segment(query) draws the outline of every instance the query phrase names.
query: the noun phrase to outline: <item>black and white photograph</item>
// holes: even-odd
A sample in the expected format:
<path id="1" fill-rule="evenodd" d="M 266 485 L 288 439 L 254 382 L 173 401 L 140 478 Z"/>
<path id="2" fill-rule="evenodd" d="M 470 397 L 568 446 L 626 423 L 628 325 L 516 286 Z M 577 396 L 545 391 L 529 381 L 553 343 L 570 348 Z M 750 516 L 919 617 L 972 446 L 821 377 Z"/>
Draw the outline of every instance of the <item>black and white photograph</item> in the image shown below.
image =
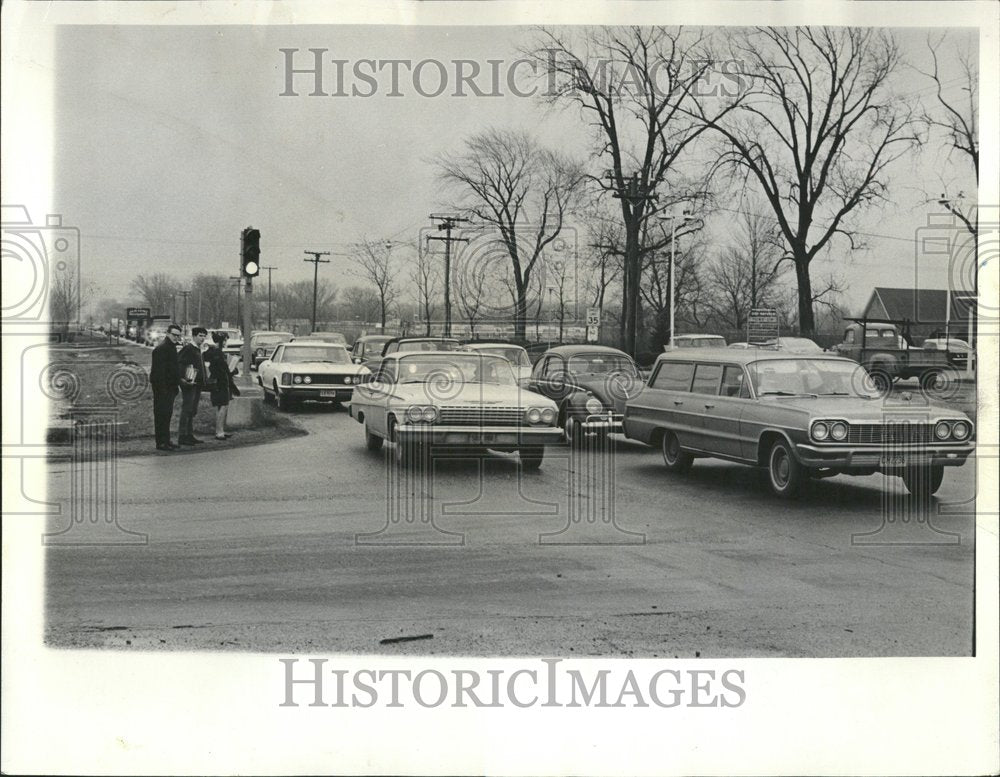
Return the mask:
<path id="1" fill-rule="evenodd" d="M 1000 6 L 988 2 L 673 3 L 385 2 L 338 7 L 312 3 L 18 2 L 3 4 L 3 769 L 4 773 L 181 774 L 994 774 L 1000 772 L 997 495 Z"/>

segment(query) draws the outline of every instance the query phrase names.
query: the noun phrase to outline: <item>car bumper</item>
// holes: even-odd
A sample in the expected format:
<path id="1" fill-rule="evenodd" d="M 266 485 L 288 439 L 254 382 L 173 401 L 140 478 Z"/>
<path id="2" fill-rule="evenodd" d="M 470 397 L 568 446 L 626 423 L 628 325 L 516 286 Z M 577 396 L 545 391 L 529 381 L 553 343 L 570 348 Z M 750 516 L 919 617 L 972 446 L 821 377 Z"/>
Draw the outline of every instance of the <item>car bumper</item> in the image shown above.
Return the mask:
<path id="1" fill-rule="evenodd" d="M 518 447 L 524 445 L 543 445 L 560 443 L 563 438 L 561 430 L 556 427 L 490 427 L 442 426 L 419 424 L 401 424 L 396 431 L 401 441 L 429 443 L 437 445 Z"/>
<path id="2" fill-rule="evenodd" d="M 353 395 L 353 386 L 328 386 L 308 387 L 297 385 L 289 387 L 280 387 L 280 393 L 284 396 L 296 400 L 343 401 L 349 401 Z"/>
<path id="3" fill-rule="evenodd" d="M 596 436 L 600 434 L 617 433 L 623 433 L 623 415 L 612 413 L 604 413 L 602 414 L 595 414 L 587 416 L 580 424 L 585 436 Z"/>
<path id="4" fill-rule="evenodd" d="M 909 449 L 872 447 L 860 448 L 853 446 L 832 446 L 824 447 L 801 444 L 796 446 L 799 461 L 805 466 L 815 468 L 830 468 L 844 470 L 873 470 L 890 471 L 915 466 L 962 466 L 974 449 L 974 445 L 958 446 L 928 446 Z"/>

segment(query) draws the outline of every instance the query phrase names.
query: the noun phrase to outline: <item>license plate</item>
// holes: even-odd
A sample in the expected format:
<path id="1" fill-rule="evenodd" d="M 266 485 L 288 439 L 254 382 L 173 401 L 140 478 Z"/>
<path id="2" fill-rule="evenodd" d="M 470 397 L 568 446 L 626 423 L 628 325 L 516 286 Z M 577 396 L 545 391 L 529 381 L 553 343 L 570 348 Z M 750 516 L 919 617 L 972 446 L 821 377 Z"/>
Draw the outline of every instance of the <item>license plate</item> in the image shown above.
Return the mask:
<path id="1" fill-rule="evenodd" d="M 336 398 L 338 393 L 337 391 L 333 390 L 321 390 L 319 394 L 320 398 Z"/>
<path id="2" fill-rule="evenodd" d="M 901 455 L 885 455 L 881 457 L 880 464 L 883 467 L 900 467 L 904 465 L 904 457 Z"/>

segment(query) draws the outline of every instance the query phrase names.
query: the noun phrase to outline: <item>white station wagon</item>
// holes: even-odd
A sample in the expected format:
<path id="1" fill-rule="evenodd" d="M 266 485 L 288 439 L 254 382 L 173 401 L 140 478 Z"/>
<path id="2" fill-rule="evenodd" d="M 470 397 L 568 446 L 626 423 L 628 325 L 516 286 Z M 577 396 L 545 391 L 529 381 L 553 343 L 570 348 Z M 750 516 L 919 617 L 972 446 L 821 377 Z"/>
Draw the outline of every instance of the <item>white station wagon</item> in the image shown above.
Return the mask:
<path id="1" fill-rule="evenodd" d="M 350 410 L 351 416 L 364 425 L 368 450 L 378 451 L 386 439 L 394 445 L 397 462 L 405 464 L 425 450 L 446 448 L 518 452 L 523 469 L 538 469 L 543 459 L 545 445 L 561 442 L 561 430 L 556 426 L 557 408 L 551 399 L 519 387 L 508 359 L 486 354 L 454 351 L 430 351 L 387 355 L 370 381 L 356 388 Z"/>

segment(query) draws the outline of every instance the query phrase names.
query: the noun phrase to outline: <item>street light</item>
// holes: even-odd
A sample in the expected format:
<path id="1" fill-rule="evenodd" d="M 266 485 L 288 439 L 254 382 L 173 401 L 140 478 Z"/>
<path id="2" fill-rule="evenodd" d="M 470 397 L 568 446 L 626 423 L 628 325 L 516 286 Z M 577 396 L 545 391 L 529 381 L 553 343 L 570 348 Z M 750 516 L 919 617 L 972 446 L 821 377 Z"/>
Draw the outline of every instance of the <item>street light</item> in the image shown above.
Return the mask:
<path id="1" fill-rule="evenodd" d="M 658 216 L 662 220 L 670 220 L 671 224 L 671 246 L 669 271 L 670 279 L 670 335 L 669 344 L 671 348 L 674 347 L 675 332 L 675 249 L 677 224 L 678 218 L 676 214 L 672 214 Z M 683 222 L 696 219 L 695 217 L 685 211 L 681 215 L 679 220 Z"/>

